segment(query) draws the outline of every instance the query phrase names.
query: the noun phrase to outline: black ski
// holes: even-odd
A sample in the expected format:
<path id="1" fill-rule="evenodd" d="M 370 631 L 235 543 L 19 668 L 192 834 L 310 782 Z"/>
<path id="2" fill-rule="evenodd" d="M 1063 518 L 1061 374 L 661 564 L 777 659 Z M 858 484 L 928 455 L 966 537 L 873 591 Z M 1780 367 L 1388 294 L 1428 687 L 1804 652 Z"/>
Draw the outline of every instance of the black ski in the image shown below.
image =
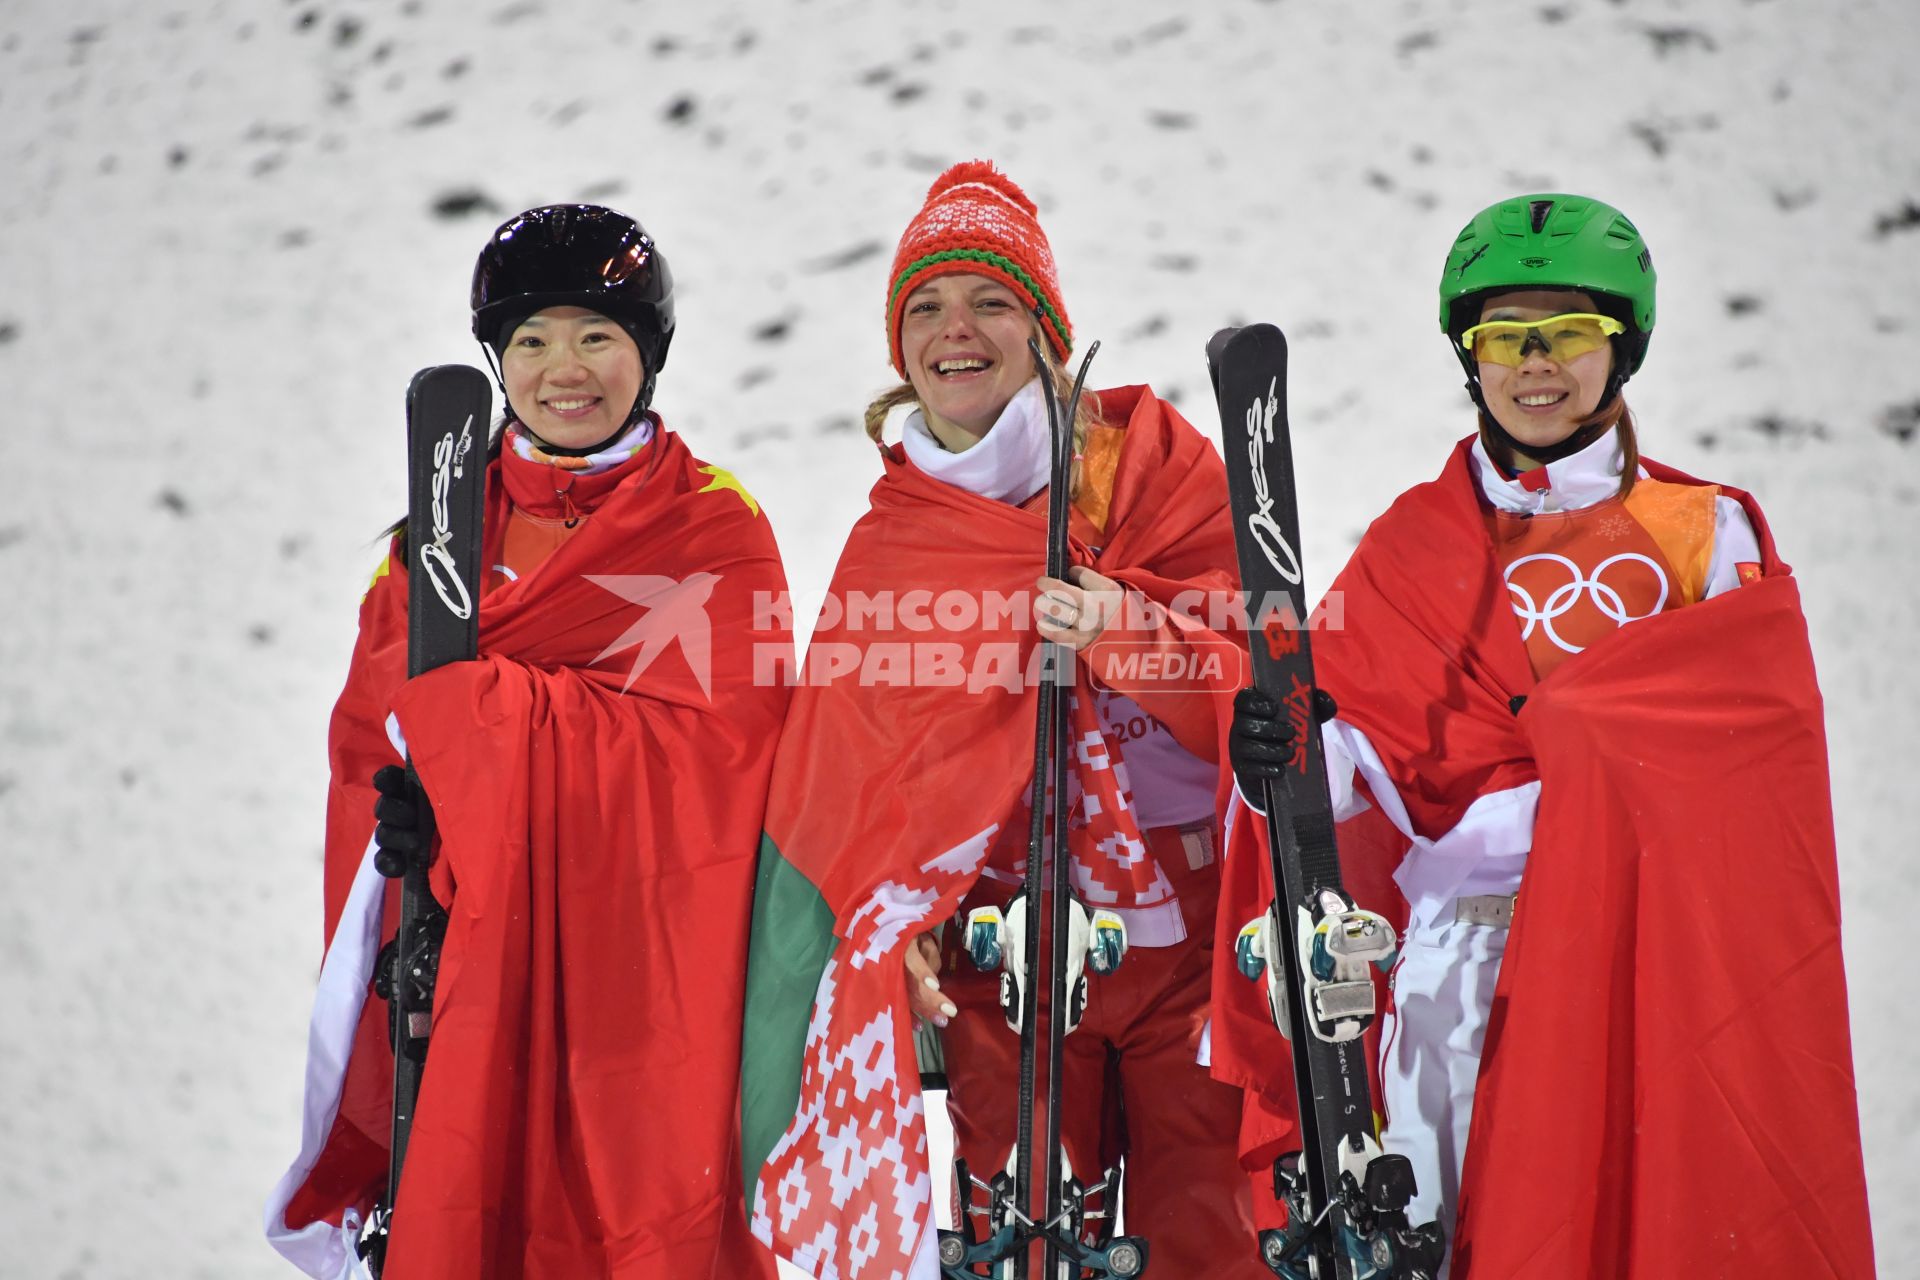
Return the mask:
<path id="1" fill-rule="evenodd" d="M 1140 1276 L 1148 1256 L 1144 1239 L 1113 1236 L 1114 1170 L 1090 1185 L 1067 1168 L 1060 1127 L 1060 1090 L 1065 1038 L 1077 1023 L 1085 992 L 1085 966 L 1104 973 L 1118 964 L 1124 945 L 1102 946 L 1102 928 L 1072 891 L 1067 849 L 1069 730 L 1066 699 L 1074 683 L 1075 657 L 1069 647 L 1049 640 L 1042 645 L 1027 859 L 1022 890 L 1004 911 L 976 911 L 969 921 L 968 948 L 980 969 L 1001 969 L 1001 1007 L 1021 1036 L 1015 1144 L 1009 1169 L 985 1181 L 973 1176 L 963 1160 L 956 1164 L 957 1229 L 940 1233 L 939 1259 L 944 1277 L 1008 1277 L 1029 1280 L 1032 1244 L 1042 1243 L 1044 1280 Z M 1060 580 L 1066 576 L 1074 418 L 1096 342 L 1089 347 L 1067 402 L 1058 400 L 1037 341 L 1030 341 L 1031 354 L 1045 390 L 1051 440 L 1046 575 Z M 1042 947 L 1042 911 L 1047 912 L 1049 1002 L 1044 1027 L 1048 1072 L 1045 1136 L 1035 1134 L 1034 1109 L 1040 1043 L 1037 957 Z M 976 1240 L 970 1207 L 974 1190 L 986 1192 L 987 1235 Z M 1035 1217 L 1034 1174 L 1036 1140 L 1042 1144 L 1043 1195 Z M 1100 1223 L 1092 1244 L 1083 1235 L 1089 1220 Z M 1088 1211 L 1086 1200 L 1102 1195 L 1103 1211 Z M 1075 945 L 1088 955 L 1084 968 L 1070 952 Z"/>
<path id="2" fill-rule="evenodd" d="M 486 374 L 465 365 L 426 368 L 415 375 L 408 389 L 409 506 L 405 542 L 409 573 L 408 664 L 410 677 L 477 655 L 482 532 L 491 390 Z M 388 1188 L 361 1239 L 360 1249 L 378 1275 L 383 1266 L 414 1113 L 425 1066 L 440 945 L 448 919 L 427 885 L 433 829 L 430 810 L 422 805 L 422 853 L 411 859 L 381 861 L 380 871 L 401 880 L 401 909 L 396 935 L 377 962 L 376 989 L 388 999 L 394 1059 L 394 1091 Z M 409 760 L 407 778 L 417 791 L 419 783 Z"/>
<path id="3" fill-rule="evenodd" d="M 1280 329 L 1265 323 L 1216 334 L 1207 351 L 1222 423 L 1222 441 L 1241 577 L 1252 625 L 1253 684 L 1287 712 L 1298 731 L 1298 752 L 1284 784 L 1264 781 L 1256 801 L 1265 809 L 1277 901 L 1268 920 L 1266 963 L 1282 965 L 1288 1031 L 1304 1151 L 1285 1155 L 1275 1165 L 1275 1191 L 1289 1208 L 1289 1228 L 1261 1233 L 1262 1257 L 1277 1275 L 1332 1280 L 1429 1276 L 1440 1265 L 1441 1247 L 1437 1227 L 1409 1228 L 1404 1210 L 1415 1188 L 1407 1159 L 1377 1153 L 1361 1029 L 1373 1014 L 1370 982 L 1310 987 L 1300 935 L 1352 906 L 1343 889 L 1319 720 L 1313 711 L 1315 682 L 1301 559 L 1297 497 L 1286 406 L 1287 346 Z M 1343 942 L 1336 929 L 1330 938 L 1312 933 L 1307 949 L 1316 970 Z M 1337 1041 L 1324 1034 L 1330 1023 L 1358 1019 Z"/>

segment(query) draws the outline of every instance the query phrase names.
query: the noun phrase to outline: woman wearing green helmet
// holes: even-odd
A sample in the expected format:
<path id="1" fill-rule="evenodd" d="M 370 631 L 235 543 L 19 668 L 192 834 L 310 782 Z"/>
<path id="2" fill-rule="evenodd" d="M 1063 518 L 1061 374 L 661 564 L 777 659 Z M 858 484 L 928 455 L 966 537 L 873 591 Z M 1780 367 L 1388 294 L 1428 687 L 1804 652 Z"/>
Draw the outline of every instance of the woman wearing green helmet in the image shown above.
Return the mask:
<path id="1" fill-rule="evenodd" d="M 1316 677 L 1340 709 L 1323 730 L 1348 882 L 1404 899 L 1359 904 L 1406 917 L 1379 1056 L 1385 1146 L 1412 1159 L 1420 1189 L 1409 1214 L 1447 1229 L 1454 1275 L 1486 1276 L 1870 1275 L 1872 1267 L 1840 954 L 1835 861 L 1820 701 L 1796 587 L 1752 498 L 1642 459 L 1621 388 L 1643 363 L 1656 313 L 1652 259 L 1636 227 L 1608 204 L 1561 193 L 1507 199 L 1478 213 L 1455 240 L 1440 283 L 1440 319 L 1479 410 L 1478 432 L 1459 442 L 1439 478 L 1405 492 L 1371 528 L 1328 595 L 1343 623 L 1315 638 Z M 1238 777 L 1281 776 L 1293 727 L 1244 692 L 1229 745 Z"/>

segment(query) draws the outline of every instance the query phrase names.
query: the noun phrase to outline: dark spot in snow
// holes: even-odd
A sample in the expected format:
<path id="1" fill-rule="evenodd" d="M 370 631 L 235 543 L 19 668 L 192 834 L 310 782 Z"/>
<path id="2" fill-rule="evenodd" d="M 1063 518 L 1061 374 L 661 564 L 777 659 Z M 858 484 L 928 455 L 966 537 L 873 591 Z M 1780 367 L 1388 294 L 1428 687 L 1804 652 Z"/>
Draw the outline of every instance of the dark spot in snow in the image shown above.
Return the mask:
<path id="1" fill-rule="evenodd" d="M 297 534 L 284 536 L 278 542 L 278 554 L 282 560 L 294 560 L 304 553 L 308 544 L 307 536 Z"/>
<path id="2" fill-rule="evenodd" d="M 430 207 L 436 217 L 451 220 L 477 213 L 501 213 L 500 207 L 492 197 L 475 188 L 465 188 L 445 192 L 434 199 Z"/>
<path id="3" fill-rule="evenodd" d="M 123 767 L 118 772 L 118 779 L 123 789 L 132 789 L 139 779 L 138 771 L 130 767 Z"/>
<path id="4" fill-rule="evenodd" d="M 761 323 L 752 330 L 752 336 L 757 342 L 778 342 L 790 335 L 792 323 L 791 319 L 782 317 Z"/>
<path id="5" fill-rule="evenodd" d="M 1410 158 L 1413 163 L 1423 165 L 1431 163 L 1433 159 L 1433 151 L 1425 145 L 1417 145 L 1410 151 Z"/>
<path id="6" fill-rule="evenodd" d="M 1760 298 L 1749 294 L 1736 294 L 1725 297 L 1724 304 L 1728 313 L 1734 317 L 1752 314 L 1761 310 L 1765 304 Z"/>
<path id="7" fill-rule="evenodd" d="M 1664 157 L 1669 148 L 1669 139 L 1667 134 L 1651 122 L 1640 121 L 1629 124 L 1629 132 L 1638 140 L 1643 143 L 1656 158 Z"/>
<path id="8" fill-rule="evenodd" d="M 286 157 L 284 153 L 276 152 L 257 158 L 250 167 L 250 174 L 255 177 L 262 177 L 272 173 L 284 165 Z"/>
<path id="9" fill-rule="evenodd" d="M 734 38 L 733 49 L 736 54 L 742 54 L 751 50 L 757 42 L 757 33 L 751 29 L 740 31 Z"/>
<path id="10" fill-rule="evenodd" d="M 1402 57 L 1409 57 L 1420 51 L 1437 47 L 1441 43 L 1438 32 L 1428 29 L 1409 33 L 1396 41 L 1396 53 Z"/>
<path id="11" fill-rule="evenodd" d="M 579 197 L 580 201 L 590 203 L 609 197 L 616 196 L 625 190 L 625 183 L 618 179 L 609 179 L 587 185 L 580 190 Z"/>
<path id="12" fill-rule="evenodd" d="M 891 100 L 897 103 L 907 103 L 918 99 L 926 94 L 927 88 L 925 84 L 915 81 L 901 83 L 894 86 L 890 93 Z"/>
<path id="13" fill-rule="evenodd" d="M 869 240 L 812 260 L 804 265 L 804 269 L 811 271 L 829 271 L 843 269 L 880 254 L 885 250 L 881 242 Z"/>
<path id="14" fill-rule="evenodd" d="M 1699 48 L 1708 52 L 1716 51 L 1719 45 L 1707 32 L 1697 27 L 1675 25 L 1671 26 L 1647 26 L 1642 30 L 1652 43 L 1657 56 L 1666 56 L 1672 52 L 1689 48 Z"/>
<path id="15" fill-rule="evenodd" d="M 1179 130 L 1193 128 L 1196 122 L 1194 115 L 1190 112 L 1160 109 L 1149 111 L 1147 117 L 1149 124 L 1156 128 L 1167 130 Z"/>
<path id="16" fill-rule="evenodd" d="M 425 129 L 451 121 L 455 109 L 450 105 L 443 105 L 419 112 L 404 123 L 404 127 L 411 129 Z"/>
<path id="17" fill-rule="evenodd" d="M 329 85 L 327 94 L 326 105 L 333 108 L 343 108 L 352 101 L 353 93 L 351 87 L 343 82 L 334 82 Z"/>
<path id="18" fill-rule="evenodd" d="M 1183 402 L 1186 394 L 1184 386 L 1177 384 L 1170 384 L 1161 391 L 1162 398 L 1177 407 Z"/>
<path id="19" fill-rule="evenodd" d="M 670 35 L 659 35 L 654 38 L 651 45 L 652 52 L 659 56 L 668 56 L 676 52 L 680 47 L 679 39 Z"/>
<path id="20" fill-rule="evenodd" d="M 1810 439 L 1825 440 L 1830 438 L 1830 433 L 1825 424 L 1815 421 L 1791 418 L 1775 413 L 1759 415 L 1751 424 L 1756 431 L 1772 440 L 1798 442 Z"/>
<path id="21" fill-rule="evenodd" d="M 1149 316 L 1126 335 L 1129 340 L 1136 340 L 1154 337 L 1166 332 L 1169 327 L 1168 318 L 1163 314 L 1155 314 Z"/>
<path id="22" fill-rule="evenodd" d="M 1791 212 L 1812 203 L 1817 197 L 1817 190 L 1811 187 L 1805 187 L 1789 190 L 1776 188 L 1771 195 L 1777 208 L 1784 212 Z"/>
<path id="23" fill-rule="evenodd" d="M 1696 435 L 1695 442 L 1702 449 L 1710 450 L 1716 447 L 1719 442 L 1718 436 L 1710 432 L 1704 432 Z"/>
<path id="24" fill-rule="evenodd" d="M 393 52 L 393 44 L 389 41 L 383 41 L 372 50 L 369 61 L 374 65 L 379 65 L 385 63 Z"/>
<path id="25" fill-rule="evenodd" d="M 1898 232 L 1910 231 L 1920 227 L 1920 203 L 1908 198 L 1898 209 L 1878 216 L 1875 221 L 1874 234 L 1876 238 L 1885 238 Z"/>
<path id="26" fill-rule="evenodd" d="M 1187 20 L 1176 17 L 1159 22 L 1144 29 L 1139 34 L 1139 39 L 1144 43 L 1150 43 L 1179 36 L 1187 30 Z"/>
<path id="27" fill-rule="evenodd" d="M 301 13 L 295 23 L 295 30 L 303 32 L 308 31 L 315 27 L 320 17 L 318 9 L 310 9 Z"/>
<path id="28" fill-rule="evenodd" d="M 815 430 L 819 434 L 839 434 L 850 433 L 859 427 L 861 423 L 852 416 L 843 414 L 829 417 L 821 421 Z"/>
<path id="29" fill-rule="evenodd" d="M 1550 25 L 1562 23 L 1569 17 L 1570 12 L 1567 8 L 1559 6 L 1546 6 L 1538 10 L 1538 17 L 1542 22 Z"/>
<path id="30" fill-rule="evenodd" d="M 333 41 L 336 47 L 344 48 L 352 45 L 357 41 L 363 29 L 362 24 L 359 19 L 349 16 L 343 16 L 337 20 L 334 30 Z"/>
<path id="31" fill-rule="evenodd" d="M 570 124 L 584 114 L 588 109 L 587 103 L 582 100 L 575 100 L 564 104 L 555 110 L 552 116 L 552 123 L 557 127 L 564 127 Z"/>
<path id="32" fill-rule="evenodd" d="M 1150 259 L 1149 263 L 1153 268 L 1183 273 L 1192 273 L 1198 266 L 1198 257 L 1190 254 L 1160 254 Z"/>
<path id="33" fill-rule="evenodd" d="M 1904 445 L 1911 443 L 1920 431 L 1920 397 L 1910 402 L 1889 406 L 1881 412 L 1878 428 Z"/>
<path id="34" fill-rule="evenodd" d="M 167 159 L 170 168 L 179 169 L 187 163 L 190 155 L 188 148 L 183 145 L 175 145 L 169 150 Z"/>
<path id="35" fill-rule="evenodd" d="M 492 20 L 495 25 L 504 26 L 538 14 L 542 9 L 539 5 L 529 1 L 508 5 L 497 12 Z"/>
<path id="36" fill-rule="evenodd" d="M 857 79 L 858 83 L 864 86 L 875 86 L 885 82 L 893 77 L 894 71 L 890 66 L 880 65 L 869 69 L 861 73 Z"/>
<path id="37" fill-rule="evenodd" d="M 470 61 L 465 56 L 453 60 L 444 67 L 442 73 L 444 79 L 457 79 L 463 76 L 470 68 Z"/>
<path id="38" fill-rule="evenodd" d="M 0 528 L 0 551 L 24 540 L 26 533 L 26 525 L 8 525 Z"/>
<path id="39" fill-rule="evenodd" d="M 157 505 L 176 517 L 186 517 L 190 512 L 190 505 L 185 497 L 173 488 L 167 487 L 159 491 L 155 499 Z"/>
<path id="40" fill-rule="evenodd" d="M 663 111 L 664 116 L 669 122 L 680 124 L 689 122 L 695 113 L 696 105 L 694 98 L 689 95 L 682 95 L 672 100 Z"/>
<path id="41" fill-rule="evenodd" d="M 304 247 L 310 242 L 311 234 L 307 228 L 288 228 L 280 234 L 277 241 L 279 247 L 285 249 L 294 249 Z"/>
<path id="42" fill-rule="evenodd" d="M 1365 176 L 1366 182 L 1374 188 L 1383 192 L 1389 192 L 1394 189 L 1395 184 L 1391 176 L 1383 171 L 1375 169 L 1367 172 Z"/>
<path id="43" fill-rule="evenodd" d="M 747 390 L 770 380 L 775 376 L 771 368 L 764 366 L 755 366 L 744 370 L 737 379 L 737 387 L 741 390 Z"/>
<path id="44" fill-rule="evenodd" d="M 262 623 L 257 623 L 248 628 L 247 637 L 250 643 L 257 647 L 261 647 L 270 644 L 275 636 L 271 627 Z"/>

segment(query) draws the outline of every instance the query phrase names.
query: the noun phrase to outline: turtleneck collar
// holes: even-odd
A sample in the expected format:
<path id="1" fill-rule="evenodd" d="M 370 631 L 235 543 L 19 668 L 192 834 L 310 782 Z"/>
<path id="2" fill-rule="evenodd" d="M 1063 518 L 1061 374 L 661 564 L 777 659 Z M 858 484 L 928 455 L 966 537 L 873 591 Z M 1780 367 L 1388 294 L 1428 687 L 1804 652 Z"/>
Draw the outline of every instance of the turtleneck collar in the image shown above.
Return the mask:
<path id="1" fill-rule="evenodd" d="M 934 437 L 920 409 L 914 409 L 905 421 L 902 444 L 912 464 L 937 479 L 980 496 L 1019 505 L 1047 486 L 1051 477 L 1050 433 L 1038 377 L 1028 381 L 1011 399 L 991 428 L 971 448 L 959 453 L 950 452 Z"/>
<path id="2" fill-rule="evenodd" d="M 1587 508 L 1617 495 L 1625 457 L 1620 451 L 1617 431 L 1608 431 L 1583 449 L 1567 457 L 1509 478 L 1488 454 L 1483 441 L 1476 439 L 1471 450 L 1480 490 L 1497 509 L 1516 514 L 1530 515 Z"/>
<path id="3" fill-rule="evenodd" d="M 513 507 L 529 515 L 572 520 L 594 510 L 608 493 L 648 463 L 659 451 L 647 449 L 662 424 L 651 410 L 640 422 L 603 450 L 580 457 L 549 455 L 514 424 L 506 427 L 505 444 L 501 452 L 501 475 Z"/>

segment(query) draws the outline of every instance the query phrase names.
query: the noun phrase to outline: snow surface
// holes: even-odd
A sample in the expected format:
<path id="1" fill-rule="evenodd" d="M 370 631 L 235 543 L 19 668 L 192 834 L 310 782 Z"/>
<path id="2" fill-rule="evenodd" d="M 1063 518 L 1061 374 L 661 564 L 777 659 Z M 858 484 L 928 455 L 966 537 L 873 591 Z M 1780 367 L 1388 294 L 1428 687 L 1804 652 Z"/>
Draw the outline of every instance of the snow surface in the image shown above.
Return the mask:
<path id="1" fill-rule="evenodd" d="M 1920 164 L 1913 141 L 1920 7 L 1912 3 L 1378 0 L 1365 6 L 1231 0 L 1210 4 L 668 3 L 4 0 L 0 18 L 0 373 L 14 407 L 0 489 L 0 875 L 0 1273 L 57 1277 L 286 1275 L 258 1235 L 259 1204 L 295 1147 L 305 1020 L 318 961 L 324 731 L 380 528 L 404 506 L 401 393 L 417 366 L 473 360 L 464 297 L 473 255 L 500 217 L 536 203 L 594 198 L 635 211 L 671 256 L 682 323 L 658 402 L 699 453 L 734 468 L 776 523 L 796 587 L 819 589 L 878 468 L 856 425 L 867 398 L 888 384 L 881 306 L 891 246 L 934 173 L 957 158 L 994 157 L 1040 201 L 1079 335 L 1104 339 L 1095 385 L 1146 380 L 1208 423 L 1201 343 L 1222 322 L 1271 317 L 1292 333 L 1309 573 L 1321 587 L 1390 496 L 1434 472 L 1468 419 L 1456 369 L 1434 327 L 1433 285 L 1447 244 L 1470 212 L 1501 194 L 1568 187 L 1622 204 L 1651 240 L 1663 281 L 1658 337 L 1632 397 L 1651 456 L 1757 492 L 1800 575 L 1829 702 L 1859 1083 L 1880 1252 L 1887 1274 L 1909 1274 L 1920 1201 L 1920 1030 L 1906 973 L 1920 871 L 1905 824 L 1917 751 L 1913 552 L 1920 422 Z"/>

